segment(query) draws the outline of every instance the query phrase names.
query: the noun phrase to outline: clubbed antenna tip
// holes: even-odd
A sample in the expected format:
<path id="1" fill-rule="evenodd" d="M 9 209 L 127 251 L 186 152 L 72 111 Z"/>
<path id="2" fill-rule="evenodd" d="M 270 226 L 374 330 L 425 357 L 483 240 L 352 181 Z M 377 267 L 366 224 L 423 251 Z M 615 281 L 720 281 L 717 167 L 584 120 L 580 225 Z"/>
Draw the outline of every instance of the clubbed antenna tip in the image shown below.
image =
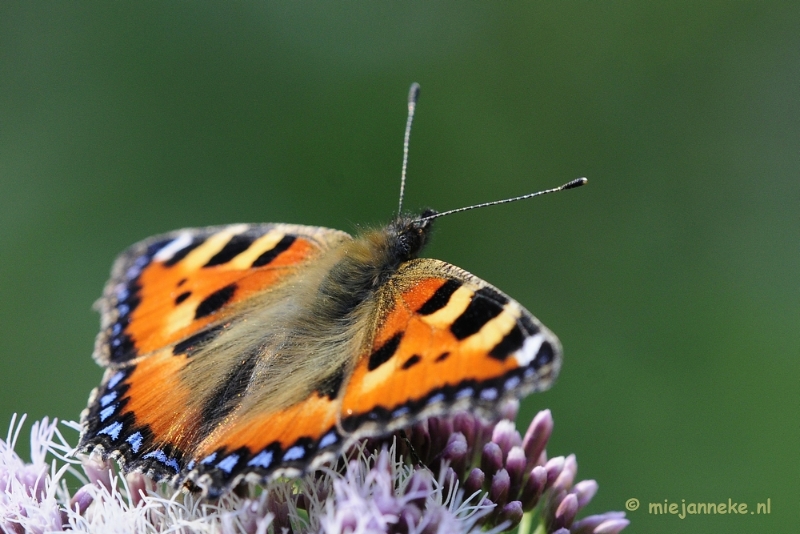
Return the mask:
<path id="1" fill-rule="evenodd" d="M 415 105 L 417 103 L 420 93 L 420 86 L 417 82 L 413 82 L 410 87 L 408 99 L 409 106 Z"/>
<path id="2" fill-rule="evenodd" d="M 588 183 L 588 178 L 582 177 L 571 181 L 563 185 L 560 189 L 564 190 L 579 187 Z"/>

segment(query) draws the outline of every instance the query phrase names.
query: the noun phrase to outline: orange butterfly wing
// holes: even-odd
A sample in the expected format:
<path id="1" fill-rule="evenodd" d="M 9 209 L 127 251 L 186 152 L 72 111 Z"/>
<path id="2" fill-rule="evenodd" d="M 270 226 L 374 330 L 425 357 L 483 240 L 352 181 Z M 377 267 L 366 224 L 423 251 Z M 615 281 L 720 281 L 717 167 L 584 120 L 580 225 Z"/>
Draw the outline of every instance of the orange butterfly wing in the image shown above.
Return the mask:
<path id="1" fill-rule="evenodd" d="M 416 259 L 404 264 L 379 297 L 382 311 L 369 353 L 361 357 L 348 383 L 342 402 L 344 429 L 388 425 L 397 428 L 455 407 L 477 409 L 485 415 L 492 415 L 503 399 L 514 398 L 548 388 L 559 372 L 561 361 L 561 347 L 558 339 L 531 314 L 515 301 L 484 281 L 452 265 L 433 259 Z"/>
<path id="2" fill-rule="evenodd" d="M 186 456 L 200 440 L 203 418 L 196 388 L 180 378 L 195 350 L 212 339 L 227 327 L 241 305 L 254 297 L 280 288 L 285 280 L 337 244 L 352 238 L 346 233 L 322 228 L 281 224 L 238 225 L 182 230 L 150 238 L 131 247 L 116 260 L 99 306 L 101 313 L 101 331 L 97 338 L 94 358 L 107 368 L 102 385 L 93 392 L 88 408 L 82 413 L 83 431 L 80 445 L 84 451 L 98 446 L 105 455 L 121 458 L 127 470 L 142 470 L 157 479 L 177 474 L 187 464 Z"/>

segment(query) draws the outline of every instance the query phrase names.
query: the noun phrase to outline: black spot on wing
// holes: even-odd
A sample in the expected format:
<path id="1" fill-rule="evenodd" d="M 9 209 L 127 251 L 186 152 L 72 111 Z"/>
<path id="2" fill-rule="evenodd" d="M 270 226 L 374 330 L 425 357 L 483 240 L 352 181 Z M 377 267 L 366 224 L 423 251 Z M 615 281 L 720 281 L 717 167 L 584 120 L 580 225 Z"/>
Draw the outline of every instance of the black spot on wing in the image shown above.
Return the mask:
<path id="1" fill-rule="evenodd" d="M 464 312 L 455 320 L 450 329 L 457 339 L 464 339 L 476 333 L 487 323 L 502 312 L 503 306 L 509 300 L 490 288 L 483 288 L 475 292 L 471 301 Z"/>
<path id="2" fill-rule="evenodd" d="M 451 353 L 448 351 L 446 351 L 442 353 L 435 359 L 435 362 L 441 362 L 445 360 L 449 357 Z"/>
<path id="3" fill-rule="evenodd" d="M 214 313 L 224 306 L 232 297 L 236 289 L 236 284 L 231 284 L 219 290 L 218 290 L 207 297 L 199 304 L 195 312 L 195 319 L 199 319 L 205 317 Z"/>
<path id="4" fill-rule="evenodd" d="M 186 291 L 177 296 L 174 301 L 176 305 L 178 305 L 185 301 L 191 294 L 191 291 Z"/>
<path id="5" fill-rule="evenodd" d="M 328 377 L 319 384 L 316 389 L 317 393 L 321 396 L 326 396 L 332 401 L 336 399 L 343 383 L 345 374 L 345 366 L 342 366 L 333 374 Z"/>
<path id="6" fill-rule="evenodd" d="M 170 259 L 164 262 L 165 267 L 172 267 L 183 259 L 193 250 L 199 246 L 205 241 L 205 237 L 196 236 L 192 240 L 190 244 L 176 252 Z"/>
<path id="7" fill-rule="evenodd" d="M 370 355 L 368 363 L 368 370 L 373 371 L 389 360 L 394 354 L 399 346 L 403 333 L 399 332 L 392 337 L 382 346 Z"/>
<path id="8" fill-rule="evenodd" d="M 429 315 L 446 306 L 454 292 L 462 285 L 461 281 L 450 279 L 437 289 L 434 293 L 417 311 L 420 315 Z"/>
<path id="9" fill-rule="evenodd" d="M 524 342 L 525 337 L 522 331 L 518 325 L 515 325 L 493 349 L 488 353 L 491 357 L 501 361 L 503 361 L 510 355 L 521 348 Z"/>
<path id="10" fill-rule="evenodd" d="M 231 237 L 227 244 L 203 266 L 205 268 L 223 264 L 228 262 L 249 248 L 255 238 L 253 235 L 243 234 L 239 234 Z"/>
<path id="11" fill-rule="evenodd" d="M 203 330 L 176 344 L 173 348 L 173 355 L 180 355 L 193 356 L 196 351 L 203 345 L 213 339 L 223 331 L 225 325 L 221 325 Z"/>
<path id="12" fill-rule="evenodd" d="M 294 236 L 286 235 L 271 249 L 263 253 L 252 263 L 251 267 L 261 267 L 267 265 L 273 261 L 283 252 L 290 248 L 296 239 Z"/>
<path id="13" fill-rule="evenodd" d="M 418 355 L 414 354 L 407 360 L 403 363 L 402 368 L 404 370 L 406 370 L 412 367 L 417 364 L 421 361 L 421 357 Z"/>

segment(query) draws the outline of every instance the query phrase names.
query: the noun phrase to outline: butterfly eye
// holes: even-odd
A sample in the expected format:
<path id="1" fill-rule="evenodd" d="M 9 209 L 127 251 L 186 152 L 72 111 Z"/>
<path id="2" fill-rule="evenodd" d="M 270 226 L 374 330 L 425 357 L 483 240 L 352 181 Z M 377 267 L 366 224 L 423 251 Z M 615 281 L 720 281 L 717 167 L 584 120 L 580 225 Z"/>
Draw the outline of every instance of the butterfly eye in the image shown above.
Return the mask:
<path id="1" fill-rule="evenodd" d="M 425 245 L 430 228 L 432 219 L 416 219 L 411 221 L 405 220 L 400 220 L 396 222 L 396 237 L 394 241 L 391 245 L 392 253 L 398 263 L 415 258 L 417 254 Z"/>

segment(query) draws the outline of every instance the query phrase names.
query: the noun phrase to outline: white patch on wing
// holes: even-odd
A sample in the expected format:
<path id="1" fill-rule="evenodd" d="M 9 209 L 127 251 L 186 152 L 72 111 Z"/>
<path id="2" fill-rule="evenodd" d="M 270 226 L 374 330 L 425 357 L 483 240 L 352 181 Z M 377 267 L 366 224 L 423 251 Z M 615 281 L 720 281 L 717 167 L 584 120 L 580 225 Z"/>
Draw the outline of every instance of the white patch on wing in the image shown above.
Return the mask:
<path id="1" fill-rule="evenodd" d="M 170 242 L 158 251 L 153 257 L 153 261 L 165 262 L 169 260 L 179 251 L 192 243 L 192 234 L 189 232 L 184 232 Z"/>
<path id="2" fill-rule="evenodd" d="M 541 332 L 537 334 L 526 338 L 521 349 L 514 353 L 513 356 L 520 367 L 526 367 L 534 360 L 542 344 L 545 340 L 544 336 Z"/>

